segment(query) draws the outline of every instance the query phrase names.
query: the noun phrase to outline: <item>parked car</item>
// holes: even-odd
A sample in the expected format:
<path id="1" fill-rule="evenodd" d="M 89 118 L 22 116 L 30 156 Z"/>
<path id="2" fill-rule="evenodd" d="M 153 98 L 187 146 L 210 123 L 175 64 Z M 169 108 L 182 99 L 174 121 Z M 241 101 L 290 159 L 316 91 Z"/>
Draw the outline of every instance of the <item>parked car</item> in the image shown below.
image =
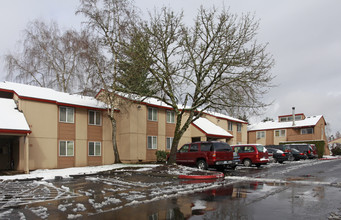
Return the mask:
<path id="1" fill-rule="evenodd" d="M 294 160 L 294 157 L 292 156 L 291 149 L 288 145 L 268 145 L 264 146 L 268 149 L 271 148 L 277 149 L 283 151 L 284 153 L 288 153 L 288 160 L 290 161 Z"/>
<path id="2" fill-rule="evenodd" d="M 296 149 L 302 153 L 304 153 L 307 157 L 307 158 L 311 159 L 316 158 L 314 155 L 313 150 L 310 144 L 289 144 L 286 146 L 288 146 L 292 149 Z"/>
<path id="3" fill-rule="evenodd" d="M 191 166 L 196 166 L 200 169 L 204 169 L 205 170 L 209 167 L 215 168 L 220 170 L 229 167 L 234 168 L 240 163 L 239 156 L 234 154 L 230 145 L 224 142 L 213 141 L 211 142 L 195 142 L 188 144 L 183 145 L 176 154 L 176 163 L 179 164 Z"/>
<path id="4" fill-rule="evenodd" d="M 269 162 L 268 153 L 266 149 L 263 145 L 257 144 L 247 144 L 243 145 L 236 145 L 232 146 L 234 152 L 236 152 L 239 154 L 241 163 L 245 165 L 243 166 L 249 167 L 254 164 L 258 167 L 262 166 L 260 165 L 265 165 Z"/>
<path id="5" fill-rule="evenodd" d="M 297 161 L 303 159 L 303 160 L 307 159 L 307 155 L 305 153 L 301 152 L 294 148 L 292 148 L 291 151 L 291 153 L 295 161 Z"/>
<path id="6" fill-rule="evenodd" d="M 289 155 L 289 153 L 288 152 L 284 152 L 281 150 L 273 148 L 267 148 L 269 158 L 271 158 L 272 157 L 274 162 L 283 163 L 284 161 L 288 161 Z"/>
<path id="7" fill-rule="evenodd" d="M 310 144 L 311 150 L 312 151 L 311 155 L 312 159 L 318 158 L 317 148 L 316 148 L 315 144 Z"/>

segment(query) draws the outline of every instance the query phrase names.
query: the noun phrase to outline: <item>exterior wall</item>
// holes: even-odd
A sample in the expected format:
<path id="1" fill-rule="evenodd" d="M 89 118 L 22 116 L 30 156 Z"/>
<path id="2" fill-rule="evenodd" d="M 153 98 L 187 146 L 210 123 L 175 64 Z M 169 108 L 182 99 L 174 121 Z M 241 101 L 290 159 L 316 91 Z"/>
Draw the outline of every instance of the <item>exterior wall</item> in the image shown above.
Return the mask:
<path id="1" fill-rule="evenodd" d="M 281 142 L 286 142 L 286 141 L 290 142 L 295 141 L 304 141 L 319 140 L 323 140 L 327 143 L 327 140 L 325 133 L 325 122 L 323 118 L 321 118 L 314 127 L 314 133 L 312 134 L 301 134 L 301 127 L 297 128 L 278 129 L 270 130 L 266 130 L 266 136 L 265 138 L 257 139 L 257 131 L 248 131 L 248 143 L 252 144 L 254 143 L 266 145 L 277 145 Z M 284 137 L 275 137 L 275 130 L 286 130 L 285 135 Z M 330 154 L 329 149 L 327 144 L 325 146 L 325 154 L 328 155 Z"/>
<path id="2" fill-rule="evenodd" d="M 57 168 L 57 163 L 58 147 L 57 134 L 58 110 L 57 105 L 50 103 L 45 103 L 34 101 L 23 100 L 19 100 L 19 107 L 23 112 L 29 125 L 32 132 L 29 136 L 29 169 L 50 168 Z M 23 154 L 21 154 L 24 148 L 23 137 L 20 140 L 20 160 L 24 160 Z M 23 169 L 23 166 L 19 165 L 18 169 Z"/>
<path id="3" fill-rule="evenodd" d="M 246 144 L 248 140 L 247 139 L 247 124 L 241 123 L 242 127 L 241 132 L 238 132 L 237 130 L 237 126 L 238 122 L 231 121 L 230 122 L 232 122 L 232 130 L 228 130 L 228 123 L 229 121 L 226 119 L 221 118 L 217 118 L 213 116 L 209 115 L 205 115 L 205 117 L 213 123 L 219 126 L 228 132 L 232 135 L 233 135 L 233 138 L 228 139 L 227 142 L 228 143 L 231 145 L 242 144 Z"/>

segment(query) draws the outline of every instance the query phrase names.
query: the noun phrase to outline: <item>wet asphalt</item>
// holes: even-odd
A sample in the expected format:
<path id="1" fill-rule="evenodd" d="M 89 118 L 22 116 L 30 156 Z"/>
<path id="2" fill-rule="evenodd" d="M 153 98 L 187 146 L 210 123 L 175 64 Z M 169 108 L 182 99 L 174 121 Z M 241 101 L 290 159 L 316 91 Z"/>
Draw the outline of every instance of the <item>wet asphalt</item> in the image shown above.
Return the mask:
<path id="1" fill-rule="evenodd" d="M 246 168 L 241 166 L 234 170 L 225 169 L 225 179 L 200 181 L 196 180 L 182 180 L 169 176 L 125 170 L 104 175 L 80 176 L 68 179 L 48 181 L 0 182 L 0 219 L 308 219 L 341 219 L 341 160 L 322 161 L 314 160 L 307 160 L 300 162 L 288 162 L 284 164 L 272 164 L 268 166 Z"/>

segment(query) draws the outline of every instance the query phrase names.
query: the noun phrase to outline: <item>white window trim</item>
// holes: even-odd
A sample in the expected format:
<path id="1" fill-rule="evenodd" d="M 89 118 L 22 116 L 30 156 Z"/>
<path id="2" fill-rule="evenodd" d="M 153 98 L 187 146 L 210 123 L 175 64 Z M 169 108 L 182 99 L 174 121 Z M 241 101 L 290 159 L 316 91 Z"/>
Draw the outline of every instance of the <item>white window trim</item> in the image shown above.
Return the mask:
<path id="1" fill-rule="evenodd" d="M 147 112 L 148 116 L 147 117 L 149 121 L 158 121 L 158 109 L 156 108 L 150 107 L 149 106 L 147 111 L 149 112 Z M 149 113 L 150 109 L 152 112 L 152 117 L 150 120 L 149 116 Z M 155 120 L 154 117 L 154 113 L 155 115 Z"/>
<path id="2" fill-rule="evenodd" d="M 59 122 L 66 123 L 72 123 L 70 124 L 74 123 L 75 111 L 75 109 L 73 107 L 59 106 Z M 61 120 L 61 108 L 65 108 L 66 110 L 65 114 L 66 114 L 65 118 L 66 120 L 64 121 Z M 72 114 L 73 112 L 72 116 L 73 116 L 72 118 L 72 122 L 67 120 L 67 115 L 68 110 L 69 110 L 72 109 Z"/>
<path id="3" fill-rule="evenodd" d="M 102 115 L 100 111 L 90 110 L 88 112 L 88 123 L 89 125 L 100 126 L 102 125 Z M 90 123 L 90 112 L 94 112 L 94 121 L 95 123 L 93 124 Z M 96 122 L 96 114 L 99 114 L 100 115 L 99 120 L 99 124 L 96 124 L 95 120 Z"/>
<path id="4" fill-rule="evenodd" d="M 147 136 L 147 149 L 152 149 L 150 150 L 157 149 L 157 136 Z M 150 148 L 148 143 L 150 143 L 148 141 L 150 137 L 152 142 L 151 141 L 151 146 Z M 154 144 L 154 140 L 155 138 L 155 142 Z"/>
<path id="5" fill-rule="evenodd" d="M 258 139 L 262 139 L 266 137 L 266 132 L 264 131 L 257 131 L 256 134 L 256 138 Z M 265 134 L 263 135 L 257 135 L 259 134 Z M 259 137 L 260 136 L 262 137 Z"/>
<path id="6" fill-rule="evenodd" d="M 277 137 L 286 137 L 286 129 L 279 129 L 274 131 L 274 136 Z M 276 136 L 276 131 L 279 131 L 279 136 Z M 281 131 L 284 131 L 284 135 L 281 135 Z"/>
<path id="7" fill-rule="evenodd" d="M 172 137 L 167 137 L 166 140 L 166 149 L 169 150 L 171 149 L 172 143 L 174 138 Z M 168 148 L 168 138 L 170 141 L 170 145 Z"/>
<path id="8" fill-rule="evenodd" d="M 300 131 L 301 135 L 315 134 L 314 133 L 314 128 L 302 128 Z M 306 130 L 307 132 L 308 129 L 312 129 L 312 133 L 303 133 L 303 130 Z"/>
<path id="9" fill-rule="evenodd" d="M 89 141 L 88 144 L 88 156 L 94 157 L 95 156 L 100 157 L 98 156 L 103 156 L 101 155 L 102 151 L 102 147 L 101 142 L 97 141 Z M 96 143 L 99 143 L 100 145 L 100 151 L 99 155 L 95 155 L 95 151 L 96 147 L 95 149 Z M 90 142 L 91 143 L 95 144 L 93 145 L 94 147 L 94 155 L 90 155 L 89 152 L 90 154 L 90 148 L 89 150 L 90 146 Z"/>
<path id="10" fill-rule="evenodd" d="M 228 131 L 233 131 L 233 122 L 232 121 L 228 121 Z M 231 124 L 231 129 L 230 127 Z"/>
<path id="11" fill-rule="evenodd" d="M 237 132 L 241 133 L 242 131 L 242 124 L 241 123 L 237 123 Z M 240 128 L 240 129 L 239 130 L 239 128 Z"/>
<path id="12" fill-rule="evenodd" d="M 175 112 L 173 111 L 167 110 L 166 113 L 166 119 L 167 123 L 173 123 L 174 125 L 175 121 Z M 169 113 L 169 118 L 168 116 Z"/>
<path id="13" fill-rule="evenodd" d="M 74 155 L 74 149 L 75 151 L 74 146 L 74 141 L 73 141 L 60 140 L 59 143 L 59 156 L 62 157 L 73 157 Z M 65 148 L 66 155 L 61 155 L 60 152 L 61 142 L 66 142 L 66 146 L 65 144 L 66 150 Z M 72 141 L 73 146 L 73 148 L 72 155 L 67 155 L 67 147 L 68 143 L 71 143 Z"/>

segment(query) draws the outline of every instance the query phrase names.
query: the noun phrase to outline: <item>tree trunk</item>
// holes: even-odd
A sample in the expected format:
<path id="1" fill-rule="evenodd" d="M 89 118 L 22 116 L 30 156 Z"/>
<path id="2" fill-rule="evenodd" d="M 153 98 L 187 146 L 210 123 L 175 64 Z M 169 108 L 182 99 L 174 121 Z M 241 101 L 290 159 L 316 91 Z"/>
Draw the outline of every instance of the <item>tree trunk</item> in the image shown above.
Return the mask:
<path id="1" fill-rule="evenodd" d="M 111 122 L 112 126 L 112 142 L 115 159 L 115 162 L 113 163 L 122 163 L 120 159 L 117 145 L 116 135 L 117 131 L 116 120 L 112 117 L 110 117 Z"/>
<path id="2" fill-rule="evenodd" d="M 169 157 L 168 162 L 168 164 L 172 164 L 176 163 L 176 154 L 179 143 L 181 138 L 193 120 L 193 117 L 194 113 L 192 112 L 191 111 L 184 125 L 181 127 L 182 116 L 184 115 L 180 114 L 177 114 L 177 120 L 175 129 L 174 134 L 173 141 Z"/>

